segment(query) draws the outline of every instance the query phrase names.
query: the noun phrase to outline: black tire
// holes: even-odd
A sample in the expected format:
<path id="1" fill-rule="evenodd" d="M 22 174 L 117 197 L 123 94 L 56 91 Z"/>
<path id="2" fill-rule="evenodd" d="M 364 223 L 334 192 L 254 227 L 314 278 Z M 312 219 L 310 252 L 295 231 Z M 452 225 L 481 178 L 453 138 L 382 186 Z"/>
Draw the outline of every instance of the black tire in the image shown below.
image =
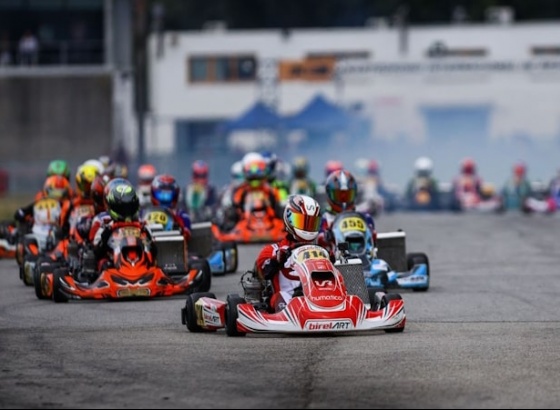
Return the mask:
<path id="1" fill-rule="evenodd" d="M 407 254 L 407 267 L 410 272 L 414 265 L 419 264 L 426 264 L 427 268 L 428 281 L 430 277 L 430 270 L 429 259 L 425 253 L 418 252 L 416 253 L 411 253 Z M 413 288 L 413 291 L 420 292 L 426 292 L 429 288 L 429 282 L 427 287 L 419 288 Z"/>
<path id="2" fill-rule="evenodd" d="M 39 264 L 35 266 L 34 273 L 34 286 L 36 297 L 41 300 L 48 299 L 43 293 L 43 288 L 42 277 L 44 273 L 51 271 L 52 267 L 49 265 L 41 266 L 43 265 Z"/>
<path id="3" fill-rule="evenodd" d="M 66 271 L 62 269 L 55 269 L 53 275 L 53 301 L 56 303 L 67 303 L 69 299 L 62 291 L 62 286 L 60 283 L 60 279 L 66 276 Z"/>
<path id="4" fill-rule="evenodd" d="M 229 294 L 226 299 L 227 303 L 226 308 L 226 335 L 234 337 L 245 336 L 247 333 L 238 331 L 237 327 L 237 323 L 238 313 L 237 307 L 239 304 L 246 303 L 243 298 L 236 294 Z"/>
<path id="5" fill-rule="evenodd" d="M 207 292 L 211 289 L 212 275 L 211 269 L 209 263 L 206 259 L 195 259 L 191 261 L 191 268 L 196 268 L 194 269 L 202 270 L 202 275 L 194 285 L 192 294 L 193 293 Z"/>
<path id="6" fill-rule="evenodd" d="M 387 293 L 382 297 L 380 305 L 380 309 L 385 309 L 391 300 L 402 300 L 402 298 L 400 294 L 396 293 Z M 386 334 L 387 333 L 400 333 L 404 331 L 404 326 L 399 328 L 385 329 Z"/>
<path id="7" fill-rule="evenodd" d="M 239 260 L 239 255 L 238 251 L 237 244 L 236 242 L 231 241 L 229 242 L 224 243 L 224 260 L 226 260 L 225 257 L 225 252 L 229 250 L 231 250 L 233 254 L 233 261 L 232 266 L 228 267 L 226 264 L 226 273 L 233 273 L 237 272 L 238 268 Z"/>
<path id="8" fill-rule="evenodd" d="M 216 298 L 215 293 L 205 292 L 195 293 L 187 295 L 186 299 L 185 306 L 182 310 L 182 323 L 186 326 L 189 331 L 195 333 L 205 331 L 202 327 L 198 325 L 196 316 L 195 305 L 198 300 L 203 297 Z"/>
<path id="9" fill-rule="evenodd" d="M 379 310 L 379 307 L 381 303 L 381 299 L 384 294 L 386 293 L 384 288 L 382 287 L 368 287 L 367 289 L 371 307 L 370 310 L 374 311 Z"/>

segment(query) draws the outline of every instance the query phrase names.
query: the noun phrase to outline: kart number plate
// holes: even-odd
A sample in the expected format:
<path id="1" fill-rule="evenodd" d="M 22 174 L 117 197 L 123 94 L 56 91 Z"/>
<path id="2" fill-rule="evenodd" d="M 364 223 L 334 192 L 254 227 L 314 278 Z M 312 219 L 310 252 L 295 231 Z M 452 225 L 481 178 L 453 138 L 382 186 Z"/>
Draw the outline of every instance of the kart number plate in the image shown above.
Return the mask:
<path id="1" fill-rule="evenodd" d="M 140 288 L 138 289 L 124 289 L 118 290 L 117 295 L 119 297 L 145 297 L 150 295 L 150 289 L 144 288 Z"/>
<path id="2" fill-rule="evenodd" d="M 347 218 L 342 221 L 340 227 L 340 228 L 342 232 L 351 231 L 359 231 L 364 232 L 366 231 L 366 227 L 363 220 L 359 218 L 353 217 L 349 218 Z"/>

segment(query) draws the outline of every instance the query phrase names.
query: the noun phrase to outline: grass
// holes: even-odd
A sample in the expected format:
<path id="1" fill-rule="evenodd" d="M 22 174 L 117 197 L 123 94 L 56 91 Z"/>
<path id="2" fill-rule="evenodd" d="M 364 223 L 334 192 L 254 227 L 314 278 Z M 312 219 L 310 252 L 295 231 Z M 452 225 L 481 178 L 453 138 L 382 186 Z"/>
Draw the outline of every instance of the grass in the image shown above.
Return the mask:
<path id="1" fill-rule="evenodd" d="M 0 220 L 12 220 L 14 215 L 15 211 L 21 207 L 30 204 L 33 200 L 33 194 L 19 194 L 17 195 L 0 196 Z"/>

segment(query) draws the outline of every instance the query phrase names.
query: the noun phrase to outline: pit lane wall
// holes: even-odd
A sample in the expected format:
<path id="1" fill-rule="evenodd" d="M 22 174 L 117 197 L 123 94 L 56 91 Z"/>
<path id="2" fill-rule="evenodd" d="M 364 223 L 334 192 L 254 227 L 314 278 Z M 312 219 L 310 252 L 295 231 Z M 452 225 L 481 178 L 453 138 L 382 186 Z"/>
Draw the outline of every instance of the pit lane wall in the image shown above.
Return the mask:
<path id="1" fill-rule="evenodd" d="M 113 85 L 110 73 L 100 69 L 91 70 L 35 68 L 14 68 L 0 70 L 0 167 L 10 173 L 10 191 L 15 192 L 27 192 L 37 190 L 44 178 L 46 168 L 50 160 L 57 158 L 66 159 L 73 169 L 87 159 L 108 153 L 111 148 L 112 140 L 113 109 L 112 102 Z"/>

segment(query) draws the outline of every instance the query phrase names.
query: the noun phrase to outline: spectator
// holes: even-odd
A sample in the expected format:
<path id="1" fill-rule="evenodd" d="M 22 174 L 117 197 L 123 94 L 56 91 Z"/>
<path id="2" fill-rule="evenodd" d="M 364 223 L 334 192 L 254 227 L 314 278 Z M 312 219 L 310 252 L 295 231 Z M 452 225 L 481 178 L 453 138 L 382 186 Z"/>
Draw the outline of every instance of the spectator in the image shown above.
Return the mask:
<path id="1" fill-rule="evenodd" d="M 19 64 L 32 66 L 37 64 L 38 60 L 39 44 L 37 39 L 30 30 L 27 30 L 22 37 L 19 42 L 18 50 L 19 56 Z"/>

